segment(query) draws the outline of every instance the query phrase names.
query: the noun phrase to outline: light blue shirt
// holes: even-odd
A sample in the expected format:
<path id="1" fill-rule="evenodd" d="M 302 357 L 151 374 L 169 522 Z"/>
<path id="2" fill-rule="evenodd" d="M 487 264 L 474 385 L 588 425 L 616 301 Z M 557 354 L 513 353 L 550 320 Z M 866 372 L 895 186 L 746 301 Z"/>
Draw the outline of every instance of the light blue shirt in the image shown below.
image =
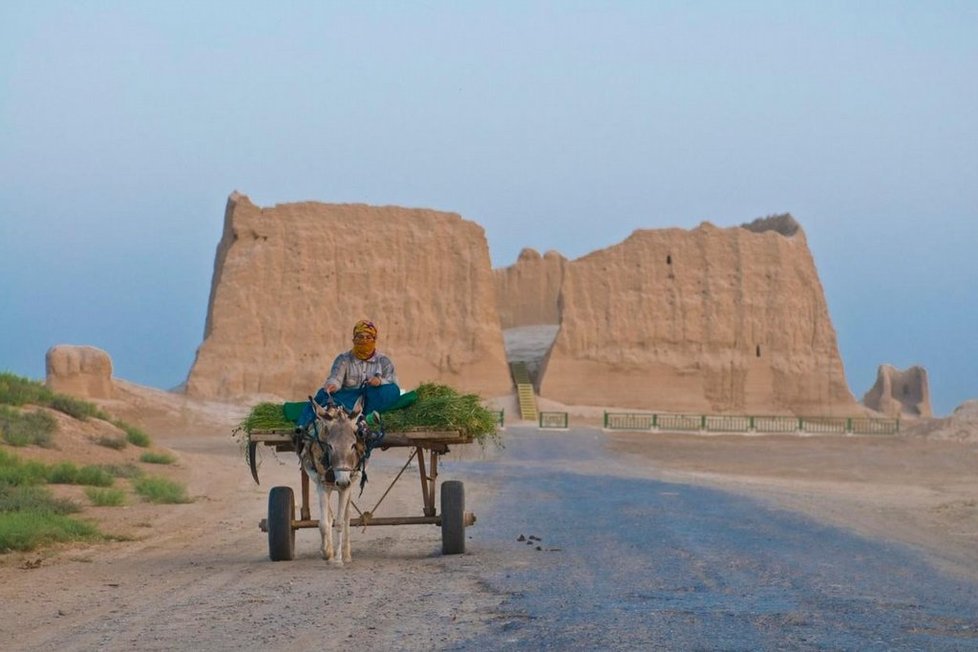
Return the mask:
<path id="1" fill-rule="evenodd" d="M 393 364 L 387 356 L 377 351 L 368 360 L 360 360 L 349 350 L 336 357 L 329 374 L 323 386 L 334 384 L 338 389 L 358 388 L 366 381 L 379 375 L 382 384 L 398 384 Z"/>

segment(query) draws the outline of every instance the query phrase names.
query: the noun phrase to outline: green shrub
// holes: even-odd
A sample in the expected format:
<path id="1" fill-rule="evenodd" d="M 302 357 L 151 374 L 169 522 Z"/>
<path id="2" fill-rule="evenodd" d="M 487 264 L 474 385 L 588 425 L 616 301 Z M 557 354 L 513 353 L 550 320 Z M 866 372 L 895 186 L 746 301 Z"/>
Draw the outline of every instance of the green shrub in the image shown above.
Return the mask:
<path id="1" fill-rule="evenodd" d="M 77 484 L 86 486 L 105 487 L 113 486 L 115 479 L 113 475 L 99 466 L 95 465 L 88 465 L 80 469 Z"/>
<path id="2" fill-rule="evenodd" d="M 79 469 L 74 463 L 68 462 L 60 462 L 48 467 L 45 479 L 48 483 L 55 484 L 78 484 L 77 481 L 79 474 Z"/>
<path id="3" fill-rule="evenodd" d="M 166 453 L 161 453 L 146 451 L 140 457 L 140 461 L 145 463 L 156 464 L 173 464 L 176 460 L 174 456 Z"/>
<path id="4" fill-rule="evenodd" d="M 57 426 L 56 419 L 46 412 L 33 412 L 25 413 L 17 409 L 0 404 L 0 430 L 3 436 L 3 440 L 14 446 L 36 445 L 42 447 L 51 447 L 53 440 L 52 436 Z"/>
<path id="5" fill-rule="evenodd" d="M 98 445 L 116 450 L 123 450 L 128 444 L 126 437 L 101 436 L 94 441 Z"/>
<path id="6" fill-rule="evenodd" d="M 69 517 L 47 511 L 14 511 L 10 512 L 0 512 L 0 552 L 19 551 L 30 551 L 44 545 L 59 542 L 99 539 L 101 536 L 97 528 L 90 524 L 75 520 Z"/>
<path id="7" fill-rule="evenodd" d="M 0 376 L 0 404 L 19 406 L 27 404 L 46 406 L 82 420 L 92 417 L 108 420 L 108 416 L 99 408 L 92 403 L 69 396 L 52 392 L 40 382 L 27 379 L 4 371 Z"/>
<path id="8" fill-rule="evenodd" d="M 51 408 L 61 412 L 80 420 L 86 420 L 91 417 L 108 420 L 108 416 L 100 409 L 92 403 L 61 394 L 53 394 L 47 405 Z"/>
<path id="9" fill-rule="evenodd" d="M 192 500 L 187 496 L 185 487 L 180 484 L 158 476 L 146 476 L 133 481 L 134 490 L 146 500 L 153 503 L 170 504 L 188 503 Z"/>
<path id="10" fill-rule="evenodd" d="M 131 444 L 138 447 L 145 448 L 149 447 L 151 444 L 151 439 L 146 433 L 134 426 L 132 426 L 123 422 L 118 422 L 117 425 L 123 429 L 126 433 L 126 440 Z"/>
<path id="11" fill-rule="evenodd" d="M 17 486 L 42 484 L 46 482 L 48 470 L 47 466 L 42 463 L 33 461 L 24 462 L 14 455 L 0 449 L 0 483 Z"/>
<path id="12" fill-rule="evenodd" d="M 125 494 L 121 489 L 111 488 L 85 487 L 85 495 L 90 499 L 93 505 L 100 506 L 119 506 L 125 504 Z"/>
<path id="13" fill-rule="evenodd" d="M 19 406 L 26 404 L 48 405 L 54 394 L 42 384 L 16 375 L 8 372 L 1 372 L 0 377 L 0 404 Z"/>
<path id="14" fill-rule="evenodd" d="M 49 467 L 47 475 L 47 481 L 52 484 L 70 484 L 105 487 L 110 486 L 114 483 L 114 478 L 111 473 L 95 465 L 90 465 L 80 468 L 69 462 L 62 462 Z"/>
<path id="15" fill-rule="evenodd" d="M 143 471 L 139 466 L 133 463 L 126 463 L 124 464 L 101 464 L 97 467 L 117 478 L 134 478 L 142 475 Z"/>
<path id="16" fill-rule="evenodd" d="M 19 511 L 46 512 L 57 514 L 68 514 L 80 511 L 78 504 L 68 499 L 54 498 L 46 487 L 33 485 L 27 485 L 17 486 L 0 483 L 0 512 L 15 512 Z"/>

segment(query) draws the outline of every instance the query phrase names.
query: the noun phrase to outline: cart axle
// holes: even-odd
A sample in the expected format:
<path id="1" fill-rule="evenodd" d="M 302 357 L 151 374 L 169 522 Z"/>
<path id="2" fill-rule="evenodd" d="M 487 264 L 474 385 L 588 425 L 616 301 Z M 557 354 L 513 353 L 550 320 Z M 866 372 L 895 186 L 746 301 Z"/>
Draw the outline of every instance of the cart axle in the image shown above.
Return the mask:
<path id="1" fill-rule="evenodd" d="M 442 526 L 442 516 L 420 516 L 418 517 L 372 517 L 366 520 L 366 524 L 361 516 L 350 520 L 350 527 L 358 527 L 388 525 L 413 525 L 428 524 Z M 292 529 L 319 528 L 319 519 L 305 519 L 303 520 L 292 520 L 291 525 Z M 473 526 L 476 521 L 475 513 L 465 512 L 463 516 L 463 523 L 465 527 Z M 268 531 L 267 519 L 260 519 L 259 528 L 263 533 Z"/>

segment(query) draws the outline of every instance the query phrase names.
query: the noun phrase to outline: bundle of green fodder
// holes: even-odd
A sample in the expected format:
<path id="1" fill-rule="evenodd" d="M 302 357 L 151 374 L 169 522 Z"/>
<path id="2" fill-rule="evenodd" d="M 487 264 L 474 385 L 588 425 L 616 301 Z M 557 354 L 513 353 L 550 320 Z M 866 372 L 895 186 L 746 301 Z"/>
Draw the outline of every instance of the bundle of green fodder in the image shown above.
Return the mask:
<path id="1" fill-rule="evenodd" d="M 266 402 L 255 405 L 246 417 L 239 425 L 238 429 L 243 431 L 249 435 L 254 431 L 285 429 L 293 429 L 296 425 L 286 418 L 283 408 L 283 404 Z"/>
<path id="2" fill-rule="evenodd" d="M 381 422 L 384 431 L 397 432 L 428 430 L 458 430 L 463 437 L 470 437 L 485 445 L 488 441 L 500 444 L 497 426 L 499 417 L 482 405 L 478 396 L 474 394 L 462 394 L 448 386 L 425 382 L 414 391 L 418 399 L 407 407 L 382 413 Z M 294 428 L 295 424 L 286 417 L 282 404 L 266 403 L 256 404 L 236 429 L 249 435 L 254 431 L 262 431 Z"/>
<path id="3" fill-rule="evenodd" d="M 465 437 L 470 437 L 485 445 L 489 440 L 499 445 L 498 416 L 482 406 L 480 397 L 474 394 L 461 394 L 451 387 L 432 383 L 424 383 L 416 389 L 417 401 L 405 408 L 383 413 L 381 417 L 384 430 L 388 432 L 399 432 L 423 430 L 457 430 Z"/>

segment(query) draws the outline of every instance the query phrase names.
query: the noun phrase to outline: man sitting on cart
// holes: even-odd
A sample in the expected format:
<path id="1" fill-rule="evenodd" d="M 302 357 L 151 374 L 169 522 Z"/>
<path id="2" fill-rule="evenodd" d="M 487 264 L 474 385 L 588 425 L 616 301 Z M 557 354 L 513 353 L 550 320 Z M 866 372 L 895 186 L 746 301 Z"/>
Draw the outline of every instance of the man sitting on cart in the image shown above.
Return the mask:
<path id="1" fill-rule="evenodd" d="M 330 397 L 336 404 L 351 410 L 360 396 L 364 397 L 363 413 L 368 414 L 373 411 L 382 412 L 395 404 L 401 396 L 393 363 L 389 357 L 376 350 L 377 328 L 370 320 L 360 320 L 353 327 L 353 348 L 338 355 L 333 362 L 329 375 L 315 397 L 316 402 L 325 407 Z M 313 420 L 312 406 L 307 405 L 300 419 L 299 426 L 305 426 Z"/>

